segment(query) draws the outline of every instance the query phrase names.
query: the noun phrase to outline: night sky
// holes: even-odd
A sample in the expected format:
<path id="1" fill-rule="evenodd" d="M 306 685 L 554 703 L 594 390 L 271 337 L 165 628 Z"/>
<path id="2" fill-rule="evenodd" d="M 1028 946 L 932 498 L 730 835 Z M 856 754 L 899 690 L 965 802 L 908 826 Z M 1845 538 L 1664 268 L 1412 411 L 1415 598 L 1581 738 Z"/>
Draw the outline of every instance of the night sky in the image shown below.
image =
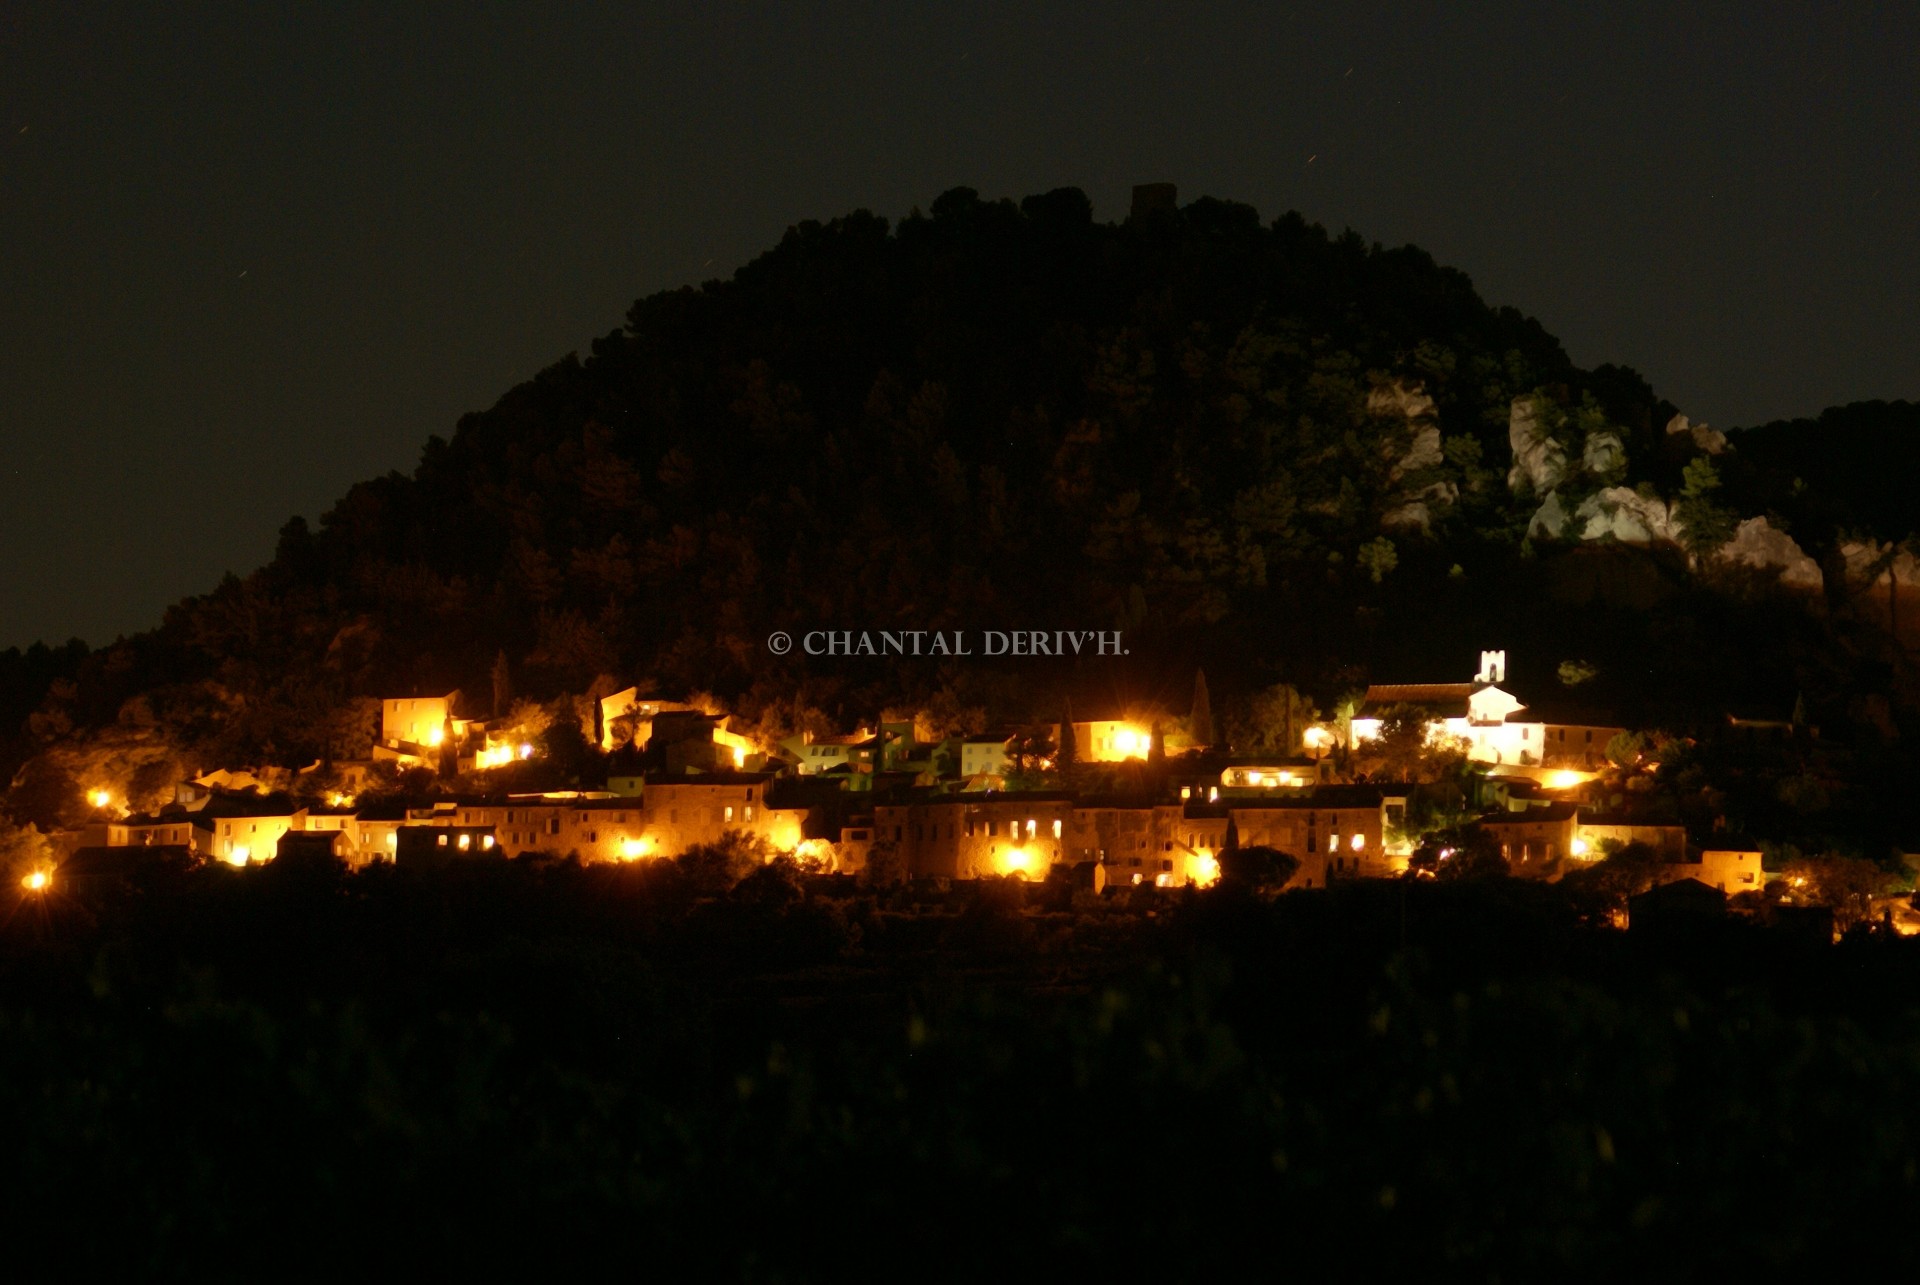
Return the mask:
<path id="1" fill-rule="evenodd" d="M 0 21 L 0 647 L 78 636 L 96 645 L 156 624 L 167 603 L 261 564 L 290 514 L 317 518 L 353 481 L 415 464 L 422 441 L 620 321 L 637 296 L 727 274 L 798 221 L 865 207 L 894 218 L 961 183 L 995 197 L 1082 186 L 1102 219 L 1122 218 L 1132 183 L 1177 181 L 1183 202 L 1207 193 L 1421 247 L 1471 275 L 1485 297 L 1536 314 L 1582 364 L 1630 363 L 1694 416 L 1728 428 L 1866 398 L 1920 397 L 1920 11 L 1910 5 L 1709 5 L 953 4 L 633 5 L 104 5 L 12 0 Z"/>

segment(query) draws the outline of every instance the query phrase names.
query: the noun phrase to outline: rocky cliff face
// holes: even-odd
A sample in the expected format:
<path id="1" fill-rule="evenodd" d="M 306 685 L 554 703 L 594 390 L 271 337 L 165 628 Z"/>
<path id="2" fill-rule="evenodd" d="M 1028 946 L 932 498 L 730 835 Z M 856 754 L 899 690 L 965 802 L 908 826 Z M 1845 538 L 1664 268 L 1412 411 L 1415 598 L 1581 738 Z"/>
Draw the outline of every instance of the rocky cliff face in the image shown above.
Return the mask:
<path id="1" fill-rule="evenodd" d="M 1796 588 L 1820 590 L 1824 580 L 1820 567 L 1788 534 L 1773 528 L 1766 516 L 1761 516 L 1741 521 L 1732 539 L 1714 554 L 1718 560 L 1763 569 L 1777 569 L 1781 583 Z"/>
<path id="2" fill-rule="evenodd" d="M 1705 424 L 1693 424 L 1685 414 L 1676 414 L 1666 425 L 1667 436 L 1687 435 L 1701 450 L 1710 455 L 1719 455 L 1730 449 L 1726 434 Z"/>
<path id="3" fill-rule="evenodd" d="M 1509 443 L 1513 453 L 1513 462 L 1508 475 L 1509 487 L 1517 492 L 1527 490 L 1537 496 L 1548 496 L 1564 480 L 1567 470 L 1567 459 L 1565 447 L 1550 434 L 1543 420 L 1537 398 L 1522 397 L 1512 400 L 1509 416 Z"/>
<path id="4" fill-rule="evenodd" d="M 1441 430 L 1434 401 L 1418 383 L 1396 382 L 1373 389 L 1366 400 L 1368 413 L 1395 426 L 1385 439 L 1388 450 L 1398 453 L 1389 470 L 1389 479 L 1398 489 L 1390 499 L 1381 520 L 1385 528 L 1429 530 L 1433 518 L 1459 500 L 1455 484 L 1426 476 L 1445 464 Z"/>
<path id="5" fill-rule="evenodd" d="M 1528 525 L 1529 538 L 1591 542 L 1610 540 L 1632 545 L 1681 544 L 1686 531 L 1678 502 L 1663 498 L 1644 483 L 1638 488 L 1616 483 L 1625 476 L 1629 457 L 1621 433 L 1609 427 L 1589 427 L 1577 443 L 1573 438 L 1580 430 L 1568 422 L 1552 428 L 1538 398 L 1525 396 L 1511 402 L 1508 437 L 1514 455 L 1507 479 L 1517 497 L 1541 497 Z M 1709 556 L 1716 561 L 1777 571 L 1782 584 L 1817 591 L 1824 581 L 1818 563 L 1789 535 L 1761 516 L 1742 520 L 1729 542 Z M 1676 414 L 1665 429 L 1669 438 L 1683 435 L 1703 454 L 1716 457 L 1732 450 L 1725 434 Z M 1863 547 L 1858 559 L 1863 568 L 1875 555 Z"/>
<path id="6" fill-rule="evenodd" d="M 1838 551 L 1845 572 L 1846 610 L 1851 616 L 1883 626 L 1907 648 L 1920 648 L 1920 560 L 1909 547 L 1872 540 L 1843 542 Z"/>

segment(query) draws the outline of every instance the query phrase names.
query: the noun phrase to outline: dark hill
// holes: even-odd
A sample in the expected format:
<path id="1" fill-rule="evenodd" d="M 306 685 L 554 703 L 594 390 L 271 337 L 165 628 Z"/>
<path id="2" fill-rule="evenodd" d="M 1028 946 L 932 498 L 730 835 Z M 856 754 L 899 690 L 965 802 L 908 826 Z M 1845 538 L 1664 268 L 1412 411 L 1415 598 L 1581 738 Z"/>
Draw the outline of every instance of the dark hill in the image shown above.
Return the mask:
<path id="1" fill-rule="evenodd" d="M 1614 480 L 1672 489 L 1680 467 L 1661 431 L 1672 410 L 1630 369 L 1579 370 L 1533 319 L 1482 302 L 1465 276 L 1413 248 L 1387 249 L 1286 216 L 1264 225 L 1250 207 L 1208 199 L 1141 222 L 1098 224 L 1078 190 L 993 202 L 959 188 L 894 226 L 866 212 L 799 226 L 731 279 L 641 299 L 626 323 L 428 443 L 417 471 L 356 485 L 317 525 L 290 521 L 270 566 L 174 607 L 158 630 L 89 657 L 16 664 L 23 692 L 50 666 L 64 674 L 9 758 L 104 725 L 160 729 L 199 762 L 297 762 L 365 744 L 355 697 L 456 687 L 485 696 L 502 653 L 516 695 L 584 691 L 602 675 L 721 698 L 790 721 L 814 707 L 837 719 L 933 698 L 995 716 L 1053 704 L 1069 685 L 1096 699 L 1185 693 L 1203 661 L 1226 697 L 1284 676 L 1330 700 L 1372 668 L 1404 676 L 1454 678 L 1479 646 L 1508 646 L 1519 677 L 1548 681 L 1562 658 L 1594 659 L 1617 702 L 1787 694 L 1802 682 L 1794 649 L 1819 650 L 1803 616 L 1755 618 L 1753 604 L 1684 606 L 1693 590 L 1682 558 L 1587 548 L 1563 556 L 1524 538 L 1538 498 L 1507 487 L 1509 405 L 1535 392 L 1564 421 L 1619 435 L 1632 466 Z M 1129 664 L 994 671 L 776 658 L 762 644 L 772 629 L 1124 628 Z"/>

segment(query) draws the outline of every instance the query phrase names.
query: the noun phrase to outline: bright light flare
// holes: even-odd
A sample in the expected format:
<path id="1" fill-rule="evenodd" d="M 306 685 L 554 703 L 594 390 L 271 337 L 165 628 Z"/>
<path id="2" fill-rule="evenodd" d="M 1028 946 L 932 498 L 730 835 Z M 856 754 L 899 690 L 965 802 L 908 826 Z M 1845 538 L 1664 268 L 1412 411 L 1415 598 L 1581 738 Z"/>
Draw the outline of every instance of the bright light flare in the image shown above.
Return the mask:
<path id="1" fill-rule="evenodd" d="M 109 790 L 98 788 L 88 792 L 87 798 L 90 805 L 95 808 L 100 809 L 108 808 L 112 801 L 112 796 Z"/>
<path id="2" fill-rule="evenodd" d="M 1029 876 L 1034 866 L 1034 855 L 1025 847 L 1013 847 L 999 857 L 1003 873 L 1019 876 L 1024 879 Z"/>
<path id="3" fill-rule="evenodd" d="M 428 732 L 426 743 L 432 747 L 440 747 L 445 741 L 445 731 L 443 727 L 435 727 Z"/>
<path id="4" fill-rule="evenodd" d="M 1576 857 L 1585 857 L 1589 855 L 1590 846 L 1584 838 L 1575 837 L 1571 845 L 1571 853 Z"/>
<path id="5" fill-rule="evenodd" d="M 237 868 L 246 867 L 251 857 L 251 848 L 247 845 L 235 845 L 224 858 L 227 863 Z"/>
<path id="6" fill-rule="evenodd" d="M 622 839 L 619 846 L 619 855 L 622 860 L 627 861 L 639 860 L 651 856 L 654 851 L 653 841 L 646 837 L 628 837 Z"/>
<path id="7" fill-rule="evenodd" d="M 51 875 L 45 870 L 34 870 L 24 876 L 21 882 L 24 889 L 29 892 L 36 893 L 44 893 L 51 885 Z"/>
<path id="8" fill-rule="evenodd" d="M 1211 852 L 1202 851 L 1197 853 L 1192 864 L 1193 883 L 1201 887 L 1211 886 L 1219 880 L 1221 871 L 1217 857 Z"/>

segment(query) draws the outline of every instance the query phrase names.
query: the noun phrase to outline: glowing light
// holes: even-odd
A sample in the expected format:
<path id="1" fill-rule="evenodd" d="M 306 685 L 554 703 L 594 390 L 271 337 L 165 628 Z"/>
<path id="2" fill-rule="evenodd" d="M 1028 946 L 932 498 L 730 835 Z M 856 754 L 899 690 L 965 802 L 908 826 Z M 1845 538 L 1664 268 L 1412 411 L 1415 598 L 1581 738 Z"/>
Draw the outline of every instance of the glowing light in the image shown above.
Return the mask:
<path id="1" fill-rule="evenodd" d="M 1563 789 L 1581 785 L 1593 779 L 1596 774 L 1568 769 L 1562 769 L 1547 773 L 1541 782 L 1543 787 L 1549 789 Z"/>
<path id="2" fill-rule="evenodd" d="M 333 792 L 328 797 L 329 806 L 340 808 L 352 807 L 355 802 L 355 795 L 339 792 Z"/>
<path id="3" fill-rule="evenodd" d="M 1062 834 L 1063 822 L 1057 818 L 1052 821 L 1052 834 L 1055 839 L 1061 838 Z"/>
<path id="4" fill-rule="evenodd" d="M 457 845 L 460 851 L 466 851 L 470 849 L 471 843 L 471 835 L 463 834 L 458 837 Z"/>
<path id="5" fill-rule="evenodd" d="M 526 760 L 531 758 L 534 752 L 534 747 L 530 744 L 521 744 L 517 749 L 518 757 L 522 760 Z"/>
<path id="6" fill-rule="evenodd" d="M 1114 733 L 1113 744 L 1116 752 L 1124 756 L 1131 756 L 1139 751 L 1139 737 L 1137 732 L 1130 728 L 1121 728 Z"/>
<path id="7" fill-rule="evenodd" d="M 1351 836 L 1350 845 L 1351 850 L 1356 851 L 1361 851 L 1364 847 L 1365 842 L 1363 834 L 1356 833 Z"/>
<path id="8" fill-rule="evenodd" d="M 482 837 L 482 846 L 483 850 L 491 850 L 495 845 L 495 840 L 493 835 L 486 835 Z"/>
<path id="9" fill-rule="evenodd" d="M 654 848 L 653 840 L 646 837 L 624 837 L 619 844 L 619 855 L 622 860 L 630 861 L 644 858 L 652 855 Z"/>
<path id="10" fill-rule="evenodd" d="M 1571 853 L 1576 857 L 1584 857 L 1589 854 L 1590 846 L 1584 838 L 1575 837 L 1571 843 Z"/>
<path id="11" fill-rule="evenodd" d="M 1326 729 L 1319 727 L 1308 727 L 1303 734 L 1303 742 L 1309 747 L 1318 749 L 1326 745 L 1332 740 L 1331 735 Z"/>
<path id="12" fill-rule="evenodd" d="M 1030 872 L 1033 865 L 1033 855 L 1024 847 L 1016 847 L 1008 850 L 1000 859 L 1003 872 L 1025 878 Z"/>
<path id="13" fill-rule="evenodd" d="M 1219 796 L 1219 792 L 1218 787 L 1210 787 L 1208 801 L 1211 803 L 1218 802 Z"/>
<path id="14" fill-rule="evenodd" d="M 429 731 L 426 742 L 428 746 L 437 747 L 443 744 L 445 737 L 445 728 L 436 726 Z"/>
<path id="15" fill-rule="evenodd" d="M 237 868 L 246 866 L 251 858 L 251 851 L 249 845 L 234 845 L 223 859 L 229 864 Z"/>
<path id="16" fill-rule="evenodd" d="M 95 808 L 104 809 L 112 803 L 112 794 L 107 789 L 95 789 L 90 791 L 87 796 L 89 804 Z"/>
<path id="17" fill-rule="evenodd" d="M 736 747 L 733 751 L 733 755 L 734 763 L 736 768 L 744 768 L 747 761 L 747 752 L 744 748 Z"/>
<path id="18" fill-rule="evenodd" d="M 22 885 L 25 890 L 35 893 L 42 893 L 50 886 L 51 878 L 46 870 L 34 870 L 26 875 L 22 880 Z"/>
<path id="19" fill-rule="evenodd" d="M 1193 880 L 1198 886 L 1205 887 L 1217 882 L 1220 876 L 1220 866 L 1217 858 L 1213 853 L 1203 851 L 1196 854 L 1192 867 Z"/>

